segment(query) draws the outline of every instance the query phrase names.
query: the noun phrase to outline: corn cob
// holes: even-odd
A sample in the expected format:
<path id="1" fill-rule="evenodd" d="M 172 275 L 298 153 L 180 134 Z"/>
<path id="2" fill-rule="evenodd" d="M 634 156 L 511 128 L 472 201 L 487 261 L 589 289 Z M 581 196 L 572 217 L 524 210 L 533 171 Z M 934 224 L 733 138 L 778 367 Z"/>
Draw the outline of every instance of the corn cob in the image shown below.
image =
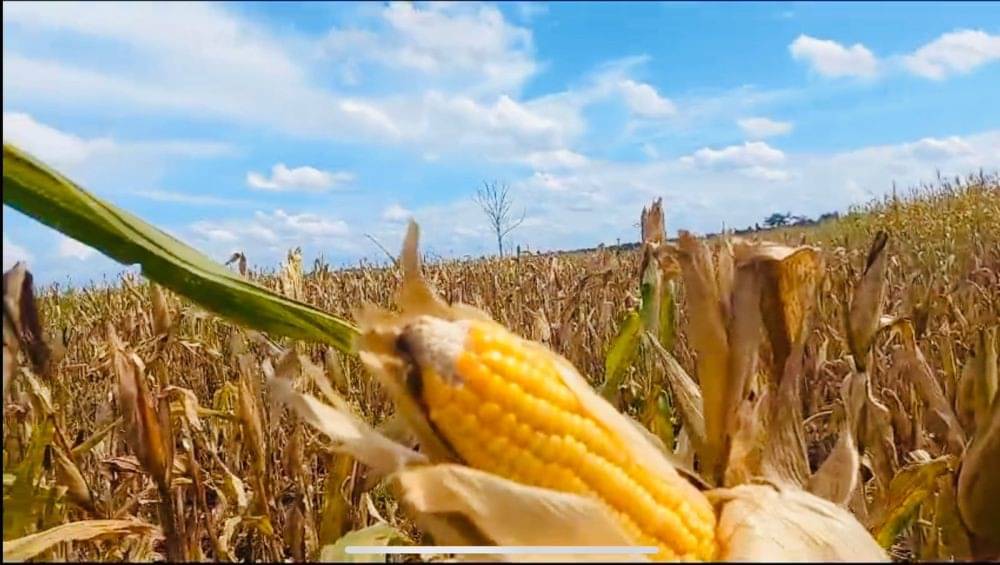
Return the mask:
<path id="1" fill-rule="evenodd" d="M 552 353 L 530 344 L 493 323 L 469 320 L 451 322 L 425 316 L 406 326 L 397 344 L 412 357 L 420 369 L 420 380 L 415 390 L 433 427 L 465 464 L 521 483 L 592 497 L 604 502 L 638 544 L 659 547 L 658 559 L 713 559 L 715 516 L 706 499 L 673 481 L 684 481 L 683 477 L 658 477 L 630 459 L 613 432 L 586 411 L 562 379 Z"/>

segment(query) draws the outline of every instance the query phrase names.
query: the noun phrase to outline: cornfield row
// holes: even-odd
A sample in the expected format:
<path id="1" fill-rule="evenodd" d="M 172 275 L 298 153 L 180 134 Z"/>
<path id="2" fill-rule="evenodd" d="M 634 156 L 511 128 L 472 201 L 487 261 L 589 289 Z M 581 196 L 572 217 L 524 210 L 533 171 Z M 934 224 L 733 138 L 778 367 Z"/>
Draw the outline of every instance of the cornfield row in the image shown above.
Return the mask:
<path id="1" fill-rule="evenodd" d="M 976 438 L 985 436 L 997 410 L 997 329 L 1000 306 L 1000 177 L 978 175 L 896 194 L 816 227 L 765 232 L 740 241 L 726 236 L 665 242 L 658 204 L 643 213 L 644 246 L 637 250 L 512 257 L 424 265 L 425 278 L 446 302 L 474 305 L 503 326 L 564 356 L 612 405 L 642 423 L 682 464 L 701 487 L 735 487 L 759 476 L 795 484 L 847 509 L 895 559 L 965 559 L 998 555 L 998 535 L 970 523 L 958 486 Z M 5 309 L 4 512 L 5 559 L 10 541 L 71 524 L 90 524 L 10 549 L 11 555 L 59 560 L 343 560 L 346 542 L 416 544 L 428 533 L 364 455 L 336 446 L 295 403 L 301 394 L 320 394 L 401 445 L 423 444 L 401 416 L 394 396 L 358 358 L 323 347 L 244 330 L 138 277 L 124 276 L 113 288 L 33 289 L 42 336 L 32 335 L 30 274 L 17 268 L 4 276 Z M 364 304 L 392 310 L 405 273 L 398 267 L 337 270 L 315 263 L 307 273 L 294 250 L 278 273 L 244 272 L 244 276 L 265 287 L 346 319 L 365 319 Z M 754 264 L 763 286 L 776 285 L 779 303 L 761 302 L 762 328 L 773 327 L 769 312 L 780 311 L 786 334 L 760 337 L 759 370 L 748 369 L 739 391 L 750 391 L 749 402 L 724 404 L 728 389 L 711 385 L 713 358 L 732 382 L 738 364 L 741 267 Z M 800 435 L 805 457 L 767 454 L 768 445 L 787 445 L 767 434 L 781 430 Z M 276 402 L 267 383 L 282 379 L 295 384 L 283 403 Z M 779 427 L 764 391 L 797 420 Z M 801 374 L 784 379 L 788 358 L 798 359 Z M 729 335 L 727 347 L 719 349 L 718 328 Z M 788 251 L 761 245 L 758 235 Z"/>

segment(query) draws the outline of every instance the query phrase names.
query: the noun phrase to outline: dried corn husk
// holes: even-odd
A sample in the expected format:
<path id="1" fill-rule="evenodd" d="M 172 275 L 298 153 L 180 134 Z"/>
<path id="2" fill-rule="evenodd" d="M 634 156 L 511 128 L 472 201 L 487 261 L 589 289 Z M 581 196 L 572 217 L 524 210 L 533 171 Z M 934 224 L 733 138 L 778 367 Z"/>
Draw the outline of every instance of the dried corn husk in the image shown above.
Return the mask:
<path id="1" fill-rule="evenodd" d="M 832 503 L 801 490 L 774 485 L 748 484 L 732 488 L 718 489 L 707 493 L 720 507 L 717 533 L 718 559 L 726 561 L 794 562 L 819 561 L 888 562 L 888 556 L 858 521 L 848 512 Z"/>

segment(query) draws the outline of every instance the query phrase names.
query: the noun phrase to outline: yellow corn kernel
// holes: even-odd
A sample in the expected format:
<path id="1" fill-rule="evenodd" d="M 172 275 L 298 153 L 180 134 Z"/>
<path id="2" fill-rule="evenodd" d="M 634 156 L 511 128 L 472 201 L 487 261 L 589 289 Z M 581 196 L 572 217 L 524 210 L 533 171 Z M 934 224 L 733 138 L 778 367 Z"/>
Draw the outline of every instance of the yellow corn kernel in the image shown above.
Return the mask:
<path id="1" fill-rule="evenodd" d="M 409 344 L 421 369 L 423 399 L 430 421 L 466 464 L 525 484 L 593 497 L 610 507 L 627 533 L 639 544 L 659 546 L 661 559 L 713 559 L 715 516 L 706 498 L 696 497 L 689 485 L 680 485 L 681 477 L 659 477 L 629 459 L 618 438 L 599 421 L 590 416 L 563 381 L 551 353 L 528 343 L 497 325 L 475 321 L 456 322 L 424 321 L 416 331 L 424 349 Z"/>

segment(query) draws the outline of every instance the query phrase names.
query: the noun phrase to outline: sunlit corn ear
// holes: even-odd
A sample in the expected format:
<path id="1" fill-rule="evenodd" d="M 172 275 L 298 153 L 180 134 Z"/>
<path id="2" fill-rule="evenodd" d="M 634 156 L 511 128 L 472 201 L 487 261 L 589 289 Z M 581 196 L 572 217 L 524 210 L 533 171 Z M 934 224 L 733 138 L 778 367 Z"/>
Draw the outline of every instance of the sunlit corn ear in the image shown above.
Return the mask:
<path id="1" fill-rule="evenodd" d="M 879 327 L 879 323 L 886 292 L 886 273 L 888 253 L 888 234 L 880 230 L 876 235 L 868 254 L 864 271 L 855 288 L 847 319 L 848 342 L 857 367 L 862 371 L 867 370 L 868 357 L 874 337 Z"/>
<path id="2" fill-rule="evenodd" d="M 449 306 L 434 294 L 419 272 L 415 225 L 411 225 L 402 257 L 403 287 L 399 295 L 400 315 L 370 310 L 360 315 L 359 351 L 363 360 L 392 393 L 398 407 L 414 428 L 422 449 L 432 461 L 459 462 L 528 485 L 575 493 L 604 503 L 636 540 L 660 546 L 665 556 L 711 558 L 714 516 L 703 495 L 682 477 L 643 431 L 599 396 L 569 362 L 542 346 L 514 335 L 482 313 L 464 306 Z"/>
<path id="3" fill-rule="evenodd" d="M 734 488 L 709 491 L 709 496 L 720 508 L 718 535 L 719 552 L 717 558 L 723 561 L 758 561 L 781 562 L 806 561 L 887 562 L 890 558 L 850 513 L 828 501 L 798 489 L 789 489 L 774 485 L 741 485 Z"/>

